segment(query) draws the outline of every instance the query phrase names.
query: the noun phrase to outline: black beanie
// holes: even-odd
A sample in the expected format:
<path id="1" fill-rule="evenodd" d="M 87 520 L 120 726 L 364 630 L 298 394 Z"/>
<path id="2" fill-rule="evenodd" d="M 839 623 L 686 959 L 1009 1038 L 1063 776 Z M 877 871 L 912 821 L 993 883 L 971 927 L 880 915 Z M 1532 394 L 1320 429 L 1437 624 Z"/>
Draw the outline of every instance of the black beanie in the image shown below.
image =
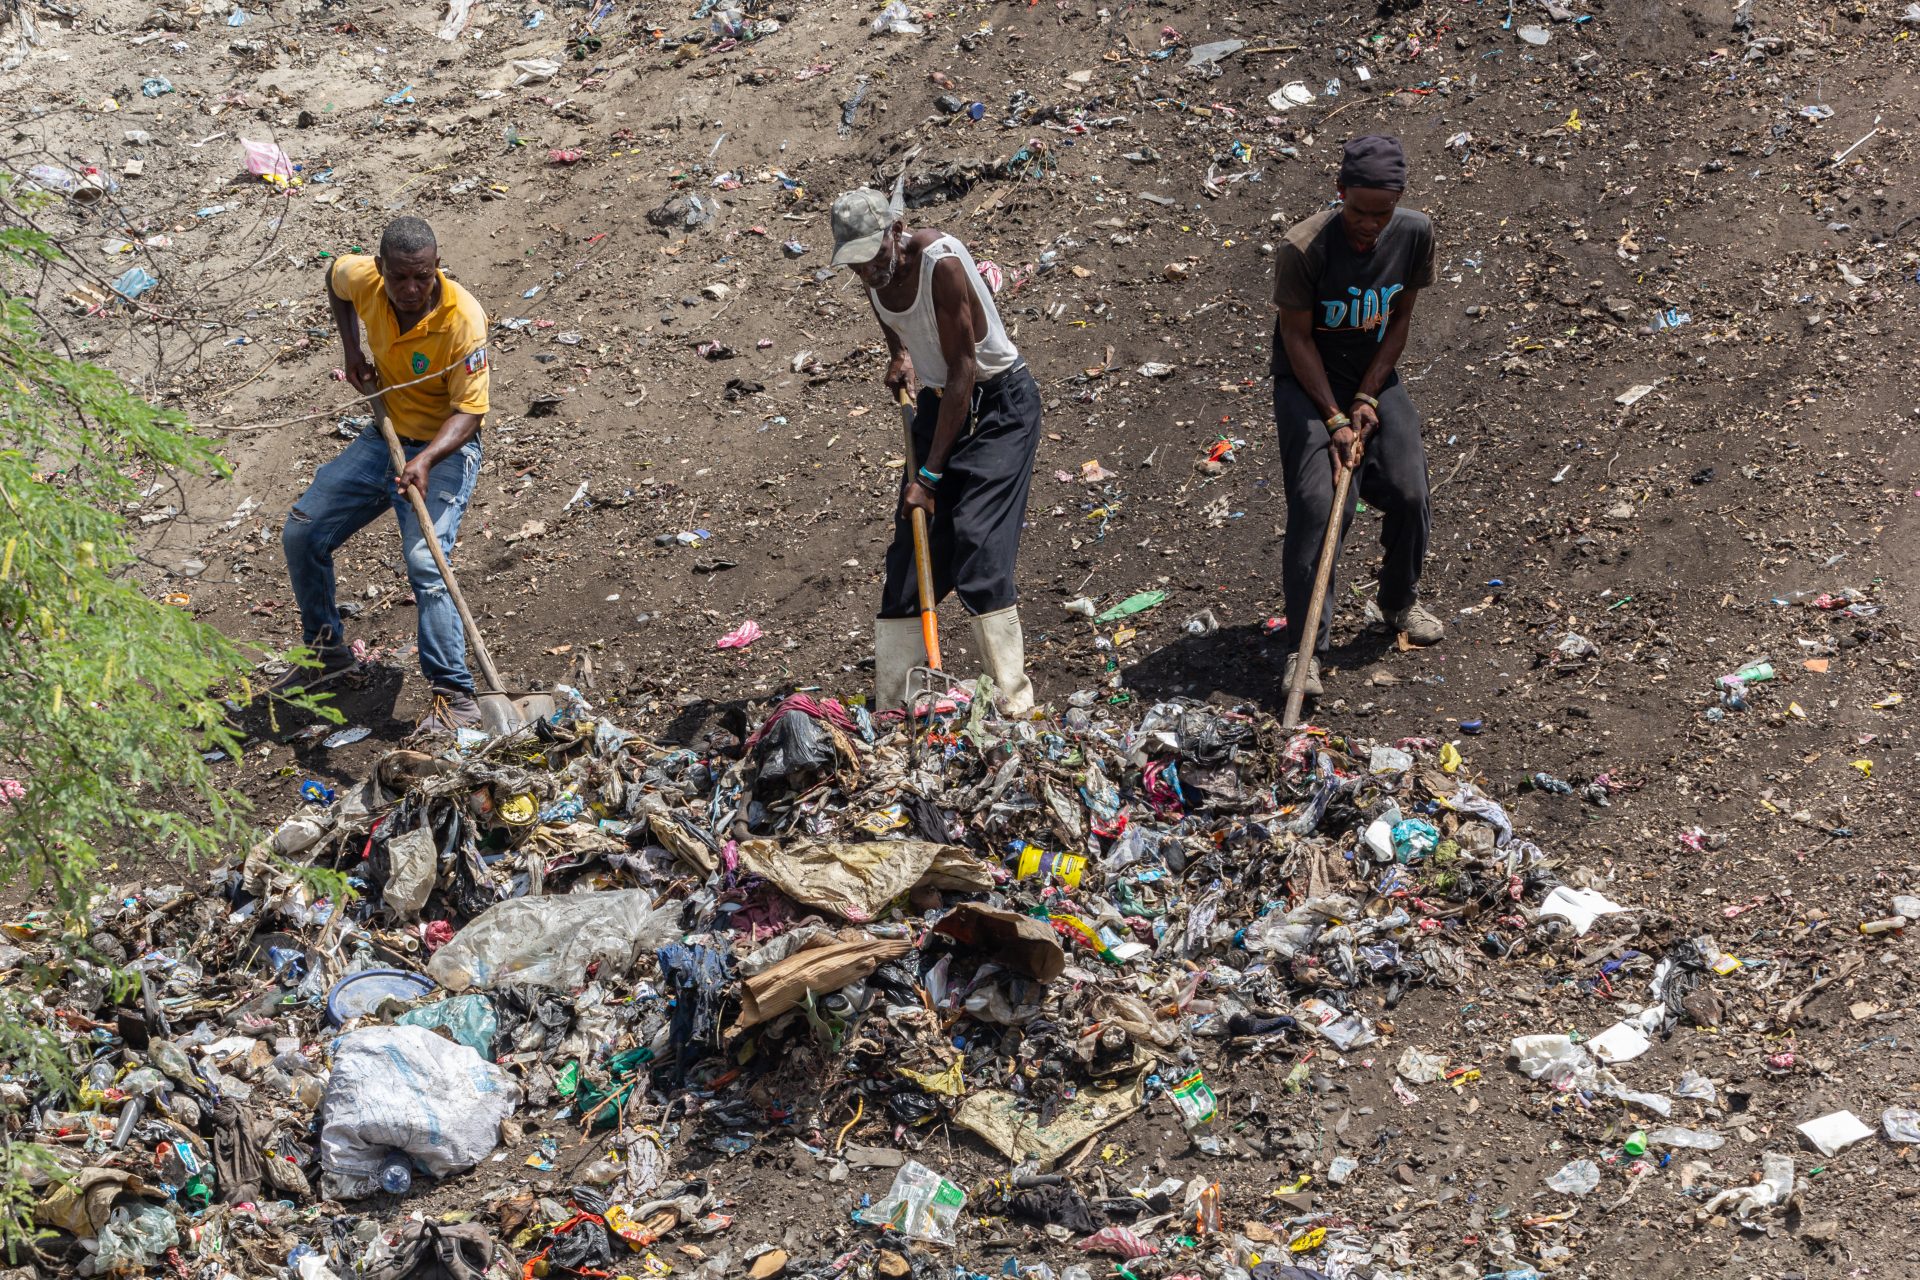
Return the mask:
<path id="1" fill-rule="evenodd" d="M 1405 191 L 1408 162 L 1399 139 L 1384 135 L 1366 135 L 1349 140 L 1345 145 L 1339 173 L 1339 185 L 1349 188 L 1372 188 L 1396 191 Z"/>

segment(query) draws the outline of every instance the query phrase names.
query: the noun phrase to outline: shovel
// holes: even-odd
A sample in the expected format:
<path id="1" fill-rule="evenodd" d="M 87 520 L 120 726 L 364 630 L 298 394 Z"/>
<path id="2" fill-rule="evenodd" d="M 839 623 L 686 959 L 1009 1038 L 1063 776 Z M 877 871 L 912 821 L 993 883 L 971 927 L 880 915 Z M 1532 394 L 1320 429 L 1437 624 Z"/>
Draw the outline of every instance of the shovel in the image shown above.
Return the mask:
<path id="1" fill-rule="evenodd" d="M 924 511 L 915 508 L 911 513 L 918 595 L 924 646 L 927 654 L 927 664 L 911 669 L 908 678 L 909 713 L 913 712 L 922 699 L 937 701 L 953 692 L 956 683 L 942 669 L 929 543 L 928 517 Z M 908 481 L 913 479 L 915 451 L 913 432 L 914 408 L 908 393 L 903 388 L 896 393 L 901 414 Z"/>
<path id="2" fill-rule="evenodd" d="M 1297 658 L 1284 709 L 1282 727 L 1289 730 L 1298 727 L 1305 697 L 1305 684 L 1311 658 L 1315 651 L 1320 623 L 1338 550 L 1341 526 L 1344 522 L 1346 500 L 1353 471 L 1359 466 L 1361 449 L 1357 444 L 1352 467 L 1335 460 L 1335 484 L 1330 517 L 1324 538 L 1300 643 L 1296 645 Z"/>
<path id="3" fill-rule="evenodd" d="M 511 733 L 522 727 L 523 722 L 512 700 L 503 691 L 503 686 L 484 641 L 439 541 L 423 495 L 417 487 L 409 486 L 406 491 L 437 568 L 457 609 L 485 682 L 477 697 L 483 723 L 490 736 L 497 737 Z M 375 399 L 374 408 L 397 477 L 405 467 L 404 451 L 380 400 Z"/>

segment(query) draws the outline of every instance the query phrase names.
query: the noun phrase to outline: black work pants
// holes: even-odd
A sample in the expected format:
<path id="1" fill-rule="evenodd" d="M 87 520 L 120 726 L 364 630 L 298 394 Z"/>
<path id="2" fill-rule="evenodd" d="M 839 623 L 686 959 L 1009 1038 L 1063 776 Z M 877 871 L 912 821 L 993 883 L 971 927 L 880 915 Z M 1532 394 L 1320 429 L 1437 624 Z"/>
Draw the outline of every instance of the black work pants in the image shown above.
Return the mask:
<path id="1" fill-rule="evenodd" d="M 1014 573 L 1041 424 L 1041 399 L 1033 375 L 1022 364 L 974 387 L 968 422 L 948 461 L 937 489 L 929 537 L 936 603 L 956 592 L 970 615 L 979 616 L 1017 603 Z M 894 538 L 887 552 L 880 618 L 916 617 L 919 607 L 911 523 L 896 515 Z M 914 457 L 909 460 L 908 480 L 928 458 L 942 400 L 932 388 L 922 389 L 914 418 Z"/>
<path id="2" fill-rule="evenodd" d="M 1357 476 L 1349 486 L 1339 534 L 1343 542 L 1359 499 L 1382 513 L 1381 542 L 1384 553 L 1378 596 L 1382 612 L 1391 613 L 1414 603 L 1429 541 L 1431 518 L 1428 469 L 1418 413 L 1395 373 L 1379 395 L 1379 428 L 1367 444 Z M 1320 411 L 1292 377 L 1274 377 L 1275 417 L 1284 472 L 1287 514 L 1283 551 L 1283 586 L 1289 650 L 1299 648 L 1318 562 L 1332 510 L 1334 471 L 1329 432 Z M 1337 564 L 1313 648 L 1322 653 L 1329 647 Z M 1338 403 L 1350 404 L 1356 387 L 1336 385 L 1331 388 Z"/>

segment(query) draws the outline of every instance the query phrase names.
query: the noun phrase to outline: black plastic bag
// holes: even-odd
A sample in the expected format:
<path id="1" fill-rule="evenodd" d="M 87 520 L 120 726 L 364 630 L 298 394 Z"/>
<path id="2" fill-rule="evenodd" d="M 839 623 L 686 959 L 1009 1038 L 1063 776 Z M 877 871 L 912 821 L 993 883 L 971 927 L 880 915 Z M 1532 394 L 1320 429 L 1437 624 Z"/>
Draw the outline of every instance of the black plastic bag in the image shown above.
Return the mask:
<path id="1" fill-rule="evenodd" d="M 754 748 L 759 764 L 757 778 L 762 790 L 770 784 L 802 791 L 835 766 L 835 748 L 830 736 L 813 717 L 800 710 L 788 710 L 767 729 Z"/>

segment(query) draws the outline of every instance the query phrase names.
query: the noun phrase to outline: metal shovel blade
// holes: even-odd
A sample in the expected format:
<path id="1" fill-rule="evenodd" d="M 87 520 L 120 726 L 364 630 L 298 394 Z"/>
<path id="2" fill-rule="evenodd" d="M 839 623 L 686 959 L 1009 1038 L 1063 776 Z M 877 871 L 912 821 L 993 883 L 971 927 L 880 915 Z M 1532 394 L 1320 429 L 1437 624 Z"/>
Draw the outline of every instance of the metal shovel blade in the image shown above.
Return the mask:
<path id="1" fill-rule="evenodd" d="M 559 706 L 551 694 L 534 693 L 513 700 L 513 707 L 523 724 L 528 724 L 551 717 Z"/>
<path id="2" fill-rule="evenodd" d="M 488 690 L 477 695 L 483 726 L 490 737 L 498 737 L 513 733 L 522 727 L 523 723 L 512 699 L 503 693 Z"/>

